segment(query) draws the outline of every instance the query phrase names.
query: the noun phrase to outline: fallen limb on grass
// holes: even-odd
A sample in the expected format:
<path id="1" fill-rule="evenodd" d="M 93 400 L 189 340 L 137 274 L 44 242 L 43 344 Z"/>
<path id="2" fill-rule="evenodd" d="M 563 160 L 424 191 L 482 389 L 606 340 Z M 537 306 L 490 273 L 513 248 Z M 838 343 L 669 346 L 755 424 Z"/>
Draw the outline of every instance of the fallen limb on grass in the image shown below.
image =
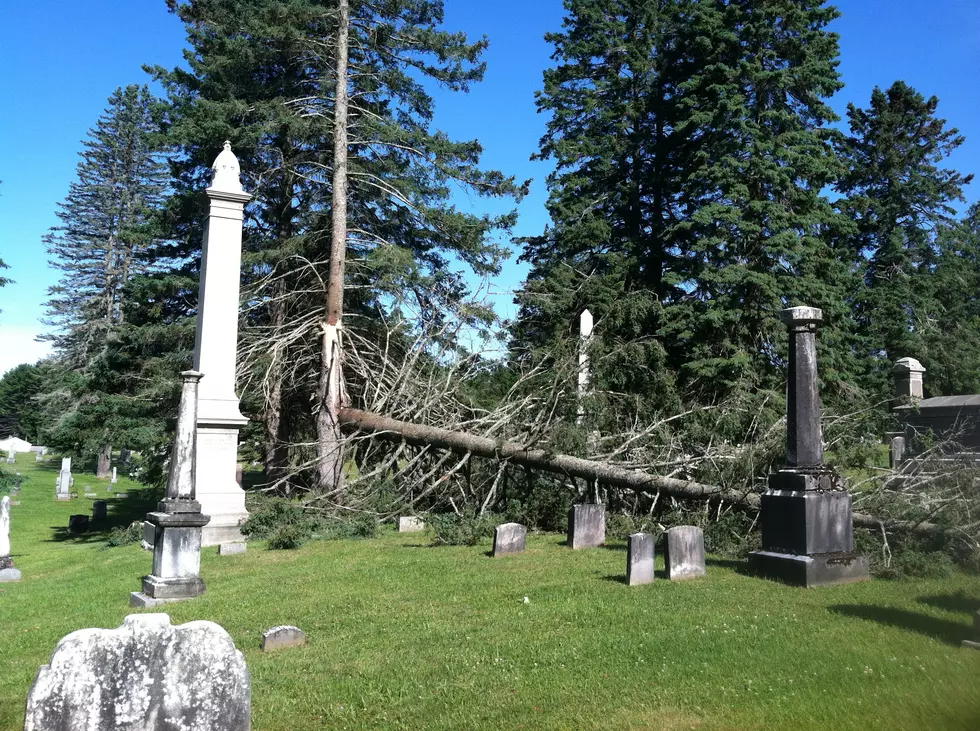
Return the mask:
<path id="1" fill-rule="evenodd" d="M 654 475 L 609 464 L 522 446 L 511 442 L 501 442 L 471 434 L 401 421 L 355 409 L 346 408 L 339 411 L 339 422 L 345 427 L 393 441 L 448 450 L 460 454 L 470 454 L 490 460 L 507 461 L 513 464 L 598 482 L 606 485 L 643 492 L 659 492 L 676 498 L 704 500 L 719 499 L 743 506 L 758 509 L 760 505 L 760 495 L 750 492 L 741 492 L 691 481 Z M 946 529 L 932 523 L 904 521 L 883 521 L 867 514 L 853 513 L 854 524 L 864 528 L 894 530 L 930 536 L 943 534 Z"/>

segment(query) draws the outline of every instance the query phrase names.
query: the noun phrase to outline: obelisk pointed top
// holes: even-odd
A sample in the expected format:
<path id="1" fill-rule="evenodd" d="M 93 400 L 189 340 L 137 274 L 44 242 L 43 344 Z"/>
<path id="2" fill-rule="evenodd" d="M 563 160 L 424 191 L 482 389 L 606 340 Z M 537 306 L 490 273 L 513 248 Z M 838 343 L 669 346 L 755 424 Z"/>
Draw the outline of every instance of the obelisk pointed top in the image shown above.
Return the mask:
<path id="1" fill-rule="evenodd" d="M 240 167 L 238 159 L 231 150 L 231 145 L 229 141 L 225 141 L 223 150 L 217 157 L 212 167 L 214 173 L 210 190 L 233 193 L 244 193 L 240 178 Z"/>
<path id="2" fill-rule="evenodd" d="M 593 314 L 586 308 L 580 315 L 580 335 L 584 337 L 591 336 L 593 330 L 594 324 Z"/>

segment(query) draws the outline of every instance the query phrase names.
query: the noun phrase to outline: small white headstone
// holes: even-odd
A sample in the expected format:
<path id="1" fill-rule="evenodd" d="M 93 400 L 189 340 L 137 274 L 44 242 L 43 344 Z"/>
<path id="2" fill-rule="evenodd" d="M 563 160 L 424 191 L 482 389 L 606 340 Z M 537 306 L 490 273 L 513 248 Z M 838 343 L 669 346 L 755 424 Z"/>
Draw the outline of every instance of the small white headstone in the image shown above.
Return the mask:
<path id="1" fill-rule="evenodd" d="M 415 517 L 399 517 L 397 525 L 399 533 L 413 533 L 425 531 L 425 523 L 421 518 Z"/>
<path id="2" fill-rule="evenodd" d="M 200 620 L 173 627 L 167 614 L 128 615 L 119 629 L 83 629 L 69 634 L 57 644 L 48 665 L 41 666 L 28 695 L 24 731 L 80 731 L 118 729 L 137 731 L 248 731 L 250 724 L 250 678 L 244 659 L 225 630 L 215 623 Z"/>
<path id="3" fill-rule="evenodd" d="M 117 467 L 113 466 L 112 471 L 111 484 L 116 484 L 117 482 Z"/>

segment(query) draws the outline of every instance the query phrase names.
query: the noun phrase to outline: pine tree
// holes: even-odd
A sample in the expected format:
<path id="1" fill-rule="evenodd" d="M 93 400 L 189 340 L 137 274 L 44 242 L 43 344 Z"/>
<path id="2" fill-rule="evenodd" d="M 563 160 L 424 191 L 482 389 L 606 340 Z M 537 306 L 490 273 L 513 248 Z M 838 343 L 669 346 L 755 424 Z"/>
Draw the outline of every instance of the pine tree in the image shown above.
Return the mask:
<path id="1" fill-rule="evenodd" d="M 565 32 L 550 35 L 559 65 L 546 73 L 538 108 L 552 113 L 540 154 L 556 159 L 556 172 L 549 179 L 552 228 L 525 243 L 525 257 L 532 265 L 514 334 L 517 351 L 557 340 L 554 325 L 568 334 L 579 310 L 588 305 L 617 344 L 604 346 L 623 355 L 610 375 L 610 386 L 638 393 L 669 395 L 674 373 L 682 395 L 711 401 L 749 388 L 777 384 L 782 329 L 775 317 L 778 310 L 795 303 L 819 306 L 846 332 L 849 265 L 834 250 L 836 216 L 821 190 L 840 174 L 827 124 L 836 118 L 825 100 L 838 89 L 836 36 L 825 29 L 837 12 L 820 0 L 663 0 L 659 2 L 566 0 Z M 845 376 L 848 370 L 846 337 L 831 332 L 822 341 L 837 350 L 829 360 Z"/>
<path id="2" fill-rule="evenodd" d="M 52 444 L 87 455 L 97 454 L 100 476 L 108 473 L 111 445 L 125 438 L 119 403 L 113 396 L 110 382 L 112 371 L 106 362 L 109 345 L 124 321 L 126 284 L 145 268 L 139 255 L 153 238 L 153 219 L 165 189 L 165 167 L 151 144 L 156 130 L 153 99 L 147 88 L 133 85 L 116 90 L 109 98 L 107 108 L 84 142 L 76 178 L 57 214 L 61 222 L 44 237 L 52 265 L 63 273 L 59 284 L 49 290 L 47 324 L 54 328 L 53 343 L 57 360 L 57 383 L 50 389 L 60 396 L 64 413 L 52 436 Z"/>
<path id="3" fill-rule="evenodd" d="M 542 235 L 525 239 L 523 259 L 533 265 L 519 298 L 520 312 L 514 328 L 513 353 L 521 360 L 536 359 L 535 351 L 557 354 L 577 346 L 578 314 L 587 307 L 600 322 L 594 342 L 597 384 L 600 389 L 642 394 L 657 405 L 671 401 L 674 392 L 661 343 L 652 337 L 663 325 L 663 307 L 681 296 L 686 254 L 676 226 L 683 213 L 679 199 L 693 146 L 683 127 L 691 113 L 685 108 L 683 87 L 698 57 L 685 30 L 696 4 L 687 0 L 670 0 L 652 3 L 639 0 L 567 0 L 563 32 L 547 34 L 557 66 L 544 72 L 544 89 L 537 94 L 537 109 L 550 115 L 537 159 L 554 159 L 556 168 L 547 181 L 550 193 L 547 205 L 553 223 Z"/>
<path id="4" fill-rule="evenodd" d="M 917 333 L 921 338 L 921 351 L 916 355 L 927 369 L 925 384 L 930 395 L 980 394 L 980 204 L 973 204 L 963 219 L 954 225 L 940 227 L 936 240 L 938 252 L 935 267 L 919 286 L 927 290 L 929 306 L 917 319 Z"/>
<path id="5" fill-rule="evenodd" d="M 25 440 L 43 444 L 43 431 L 45 426 L 38 400 L 44 386 L 46 365 L 40 364 L 21 364 L 7 371 L 0 380 L 0 415 L 16 420 L 17 425 L 16 434 Z"/>
<path id="6" fill-rule="evenodd" d="M 873 380 L 883 386 L 892 361 L 905 356 L 930 359 L 923 336 L 929 314 L 935 310 L 930 272 L 935 268 L 939 255 L 938 234 L 953 222 L 955 203 L 963 200 L 963 188 L 972 178 L 940 165 L 964 140 L 957 130 L 946 126 L 945 120 L 936 117 L 937 97 L 926 98 L 900 80 L 885 91 L 875 87 L 868 109 L 848 105 L 850 133 L 841 150 L 849 169 L 838 188 L 845 197 L 840 207 L 855 226 L 854 253 L 863 263 L 864 288 L 856 312 L 864 337 L 864 356 L 869 362 Z"/>
<path id="7" fill-rule="evenodd" d="M 825 29 L 838 13 L 822 0 L 735 0 L 700 4 L 690 28 L 711 51 L 685 86 L 692 116 L 684 131 L 700 140 L 695 167 L 687 170 L 690 185 L 683 193 L 685 217 L 679 226 L 688 240 L 691 270 L 686 295 L 669 314 L 665 335 L 684 383 L 713 398 L 737 390 L 780 383 L 780 344 L 784 332 L 774 315 L 785 306 L 804 304 L 823 308 L 832 326 L 847 313 L 838 304 L 843 298 L 840 286 L 847 273 L 826 241 L 835 216 L 821 190 L 836 179 L 840 169 L 830 143 L 835 134 L 825 126 L 837 118 L 825 101 L 839 89 L 837 36 Z M 825 351 L 835 337 L 821 337 Z"/>
<path id="8" fill-rule="evenodd" d="M 309 411 L 321 370 L 319 339 L 330 264 L 338 23 L 337 3 L 320 0 L 197 0 L 169 5 L 186 24 L 190 46 L 187 70 L 153 70 L 166 89 L 169 102 L 168 137 L 175 146 L 177 193 L 169 205 L 174 241 L 159 259 L 179 279 L 193 277 L 203 211 L 195 198 L 207 183 L 207 171 L 221 139 L 231 140 L 254 200 L 246 209 L 244 279 L 246 296 L 242 335 L 247 372 L 255 375 L 243 391 L 243 401 L 264 416 L 266 464 L 274 481 L 286 472 L 289 442 L 310 442 L 316 427 Z M 508 177 L 479 168 L 480 144 L 454 141 L 430 127 L 434 105 L 422 82 L 428 81 L 462 92 L 484 72 L 479 58 L 486 41 L 468 43 L 462 35 L 441 31 L 442 3 L 395 0 L 380 4 L 350 2 L 348 156 L 348 196 L 344 306 L 345 326 L 371 338 L 386 311 L 414 312 L 418 324 L 437 321 L 465 294 L 465 279 L 451 261 L 463 262 L 479 275 L 497 272 L 503 251 L 492 235 L 511 226 L 514 215 L 478 216 L 458 210 L 452 204 L 452 190 L 458 186 L 486 196 L 513 196 L 521 192 Z M 161 288 L 169 274 L 156 278 Z M 332 481 L 320 474 L 321 487 Z"/>

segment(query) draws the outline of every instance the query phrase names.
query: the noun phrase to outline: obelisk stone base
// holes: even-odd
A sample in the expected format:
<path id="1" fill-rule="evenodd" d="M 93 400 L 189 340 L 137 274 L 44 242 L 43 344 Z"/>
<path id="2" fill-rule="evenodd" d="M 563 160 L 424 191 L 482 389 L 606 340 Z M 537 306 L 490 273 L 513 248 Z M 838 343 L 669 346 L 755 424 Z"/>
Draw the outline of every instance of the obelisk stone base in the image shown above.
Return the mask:
<path id="1" fill-rule="evenodd" d="M 210 523 L 203 529 L 202 546 L 211 546 L 245 540 L 239 526 L 249 516 L 245 506 L 245 493 L 235 480 L 238 457 L 238 427 L 234 425 L 207 425 L 199 418 L 198 429 L 196 476 L 196 498 L 200 502 L 202 512 L 211 517 Z"/>
<path id="2" fill-rule="evenodd" d="M 749 566 L 757 574 L 792 585 L 809 588 L 853 583 L 868 580 L 870 576 L 867 558 L 863 555 L 852 552 L 815 555 L 803 555 L 787 554 L 764 551 L 755 551 L 749 554 Z"/>
<path id="3" fill-rule="evenodd" d="M 164 602 L 194 598 L 204 593 L 206 584 L 199 578 L 202 528 L 209 523 L 210 517 L 199 512 L 200 506 L 195 500 L 163 500 L 158 507 L 166 508 L 172 512 L 155 512 L 147 514 L 147 524 L 154 526 L 154 534 L 152 573 L 142 579 L 142 592 L 133 592 L 130 596 L 130 605 L 136 607 L 152 607 Z"/>

